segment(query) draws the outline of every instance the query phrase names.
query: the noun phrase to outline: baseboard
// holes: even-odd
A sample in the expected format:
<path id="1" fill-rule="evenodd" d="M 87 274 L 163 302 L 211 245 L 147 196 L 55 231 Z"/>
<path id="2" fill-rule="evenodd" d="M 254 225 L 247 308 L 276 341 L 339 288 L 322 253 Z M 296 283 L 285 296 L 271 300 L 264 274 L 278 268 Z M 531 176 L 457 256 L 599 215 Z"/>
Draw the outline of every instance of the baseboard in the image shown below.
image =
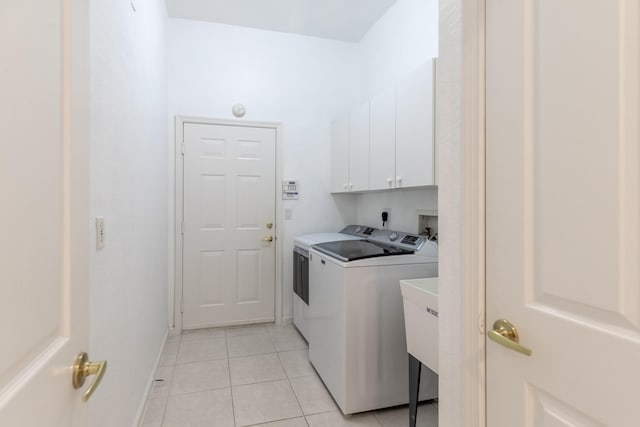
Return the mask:
<path id="1" fill-rule="evenodd" d="M 284 326 L 293 324 L 293 317 L 283 317 L 281 320 L 281 325 L 283 325 Z"/>
<path id="2" fill-rule="evenodd" d="M 137 411 L 136 416 L 132 425 L 134 427 L 139 426 L 143 416 L 150 391 L 152 386 L 155 379 L 155 375 L 169 334 L 168 330 L 165 334 L 157 356 L 152 369 L 149 376 L 145 390 Z"/>

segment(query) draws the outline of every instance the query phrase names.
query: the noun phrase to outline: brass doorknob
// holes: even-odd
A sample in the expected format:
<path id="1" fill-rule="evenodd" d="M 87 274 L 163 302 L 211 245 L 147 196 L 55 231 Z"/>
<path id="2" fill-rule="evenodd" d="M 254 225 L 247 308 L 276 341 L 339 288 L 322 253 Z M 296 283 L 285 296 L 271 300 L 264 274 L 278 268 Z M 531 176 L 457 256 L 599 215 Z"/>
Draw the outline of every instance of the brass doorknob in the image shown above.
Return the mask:
<path id="1" fill-rule="evenodd" d="M 269 235 L 263 238 L 263 240 L 267 242 L 272 242 L 273 240 L 273 236 Z"/>
<path id="2" fill-rule="evenodd" d="M 488 337 L 499 344 L 528 356 L 532 356 L 532 350 L 519 344 L 519 336 L 516 328 L 512 323 L 505 319 L 500 319 L 495 322 L 492 330 L 488 332 Z"/>
<path id="3" fill-rule="evenodd" d="M 87 402 L 100 383 L 103 377 L 107 367 L 107 361 L 91 362 L 88 359 L 88 354 L 85 352 L 81 352 L 76 356 L 73 367 L 72 380 L 73 387 L 77 389 L 83 386 L 87 377 L 93 375 L 97 376 L 96 377 L 93 382 L 85 392 L 83 395 L 83 401 Z"/>

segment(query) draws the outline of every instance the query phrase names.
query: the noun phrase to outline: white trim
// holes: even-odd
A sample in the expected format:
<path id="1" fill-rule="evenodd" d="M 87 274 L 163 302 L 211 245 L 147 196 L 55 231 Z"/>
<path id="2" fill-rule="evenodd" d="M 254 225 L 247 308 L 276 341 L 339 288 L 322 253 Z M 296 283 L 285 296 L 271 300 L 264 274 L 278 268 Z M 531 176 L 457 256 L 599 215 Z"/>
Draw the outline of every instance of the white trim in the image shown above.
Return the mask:
<path id="1" fill-rule="evenodd" d="M 275 216 L 276 249 L 275 254 L 275 324 L 281 324 L 283 312 L 282 265 L 283 233 L 281 221 L 282 213 L 282 199 L 279 192 L 282 175 L 283 123 L 221 119 L 186 116 L 175 116 L 175 144 L 174 148 L 175 166 L 174 234 L 175 238 L 174 251 L 174 265 L 175 263 L 173 293 L 174 297 L 173 308 L 173 315 L 174 319 L 172 333 L 178 333 L 183 330 L 182 312 L 181 310 L 183 285 L 182 281 L 183 271 L 182 255 L 183 251 L 183 237 L 181 227 L 183 220 L 183 190 L 184 168 L 182 150 L 184 139 L 183 127 L 187 123 L 268 128 L 276 130 L 276 151 L 275 180 L 276 196 L 275 205 L 276 209 Z"/>
<path id="2" fill-rule="evenodd" d="M 160 362 L 169 334 L 168 331 L 165 335 L 154 363 L 150 372 L 148 380 L 135 416 L 133 426 L 139 426 L 143 419 L 150 392 L 152 387 L 155 380 L 156 372 Z"/>
<path id="3" fill-rule="evenodd" d="M 449 427 L 486 427 L 485 354 L 484 326 L 485 322 L 485 174 L 484 105 L 485 91 L 484 48 L 485 0 L 440 0 L 440 56 L 438 62 L 437 96 L 438 170 L 439 197 L 440 279 L 441 336 L 440 341 L 440 424 Z"/>
<path id="4" fill-rule="evenodd" d="M 462 285 L 463 295 L 467 297 L 462 299 L 462 382 L 463 426 L 485 427 L 486 423 L 486 373 L 485 348 L 485 149 L 485 0 L 473 1 L 466 0 L 463 7 L 465 11 L 462 22 L 463 40 L 472 40 L 462 45 L 462 93 L 461 174 L 462 198 L 461 202 L 462 254 Z"/>

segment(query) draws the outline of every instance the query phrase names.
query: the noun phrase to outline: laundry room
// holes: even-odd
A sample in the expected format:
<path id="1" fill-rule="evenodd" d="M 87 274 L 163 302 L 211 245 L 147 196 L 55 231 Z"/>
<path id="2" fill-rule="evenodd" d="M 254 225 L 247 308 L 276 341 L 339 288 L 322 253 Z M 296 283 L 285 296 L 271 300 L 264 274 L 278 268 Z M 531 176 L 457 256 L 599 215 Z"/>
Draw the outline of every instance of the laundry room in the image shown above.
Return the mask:
<path id="1" fill-rule="evenodd" d="M 61 241 L 44 236 L 39 259 L 67 248 L 32 280 L 34 290 L 55 275 L 57 282 L 40 293 L 25 286 L 6 317 L 22 319 L 32 311 L 40 332 L 18 330 L 8 339 L 10 379 L 32 381 L 24 369 L 60 364 L 73 351 L 73 388 L 91 403 L 77 409 L 75 395 L 60 395 L 46 405 L 79 415 L 77 426 L 214 426 L 402 425 L 437 426 L 439 413 L 437 366 L 422 364 L 408 353 L 400 281 L 439 277 L 436 93 L 439 43 L 439 0 L 337 0 L 323 1 L 127 0 L 106 3 L 93 0 L 62 0 L 49 4 L 36 0 L 9 7 L 0 27 L 11 32 L 2 42 L 11 64 L 4 82 L 23 81 L 20 85 L 2 86 L 9 99 L 22 99 L 9 107 L 23 128 L 34 127 L 33 141 L 42 141 L 64 129 L 59 142 L 40 151 L 56 162 L 12 168 L 11 173 L 33 183 L 29 189 L 42 206 L 26 204 L 7 240 L 20 242 L 27 228 L 57 231 Z M 46 411 L 0 411 L 0 425 L 40 425 Z M 31 146 L 24 144 L 6 158 L 29 158 Z M 28 121 L 33 114 L 48 118 L 38 128 Z M 65 301 L 62 311 L 44 302 L 56 299 Z M 62 212 L 61 217 L 30 214 L 49 210 Z M 17 406 L 27 395 L 14 386 Z M 74 282 L 59 281 L 57 268 Z M 47 295 L 31 306 L 32 294 Z M 438 351 L 438 336 L 433 338 L 432 354 Z M 51 318 L 62 323 L 51 333 Z M 47 377 L 51 388 L 61 379 Z"/>
<path id="2" fill-rule="evenodd" d="M 176 145 L 170 160 L 175 166 L 176 263 L 173 318 L 176 331 L 274 322 L 292 327 L 308 344 L 298 342 L 285 357 L 311 355 L 311 363 L 321 378 L 296 378 L 291 385 L 302 405 L 302 414 L 321 419 L 337 407 L 345 415 L 409 404 L 409 377 L 399 281 L 437 275 L 437 176 L 435 129 L 435 64 L 438 52 L 438 1 L 401 0 L 360 3 L 331 2 L 321 7 L 292 7 L 287 17 L 265 6 L 240 13 L 240 6 L 220 12 L 218 4 L 199 1 L 168 1 L 168 104 Z M 315 361 L 311 329 L 328 330 L 329 325 L 313 324 L 313 310 L 323 310 L 318 301 L 340 304 L 339 293 L 329 296 L 318 292 L 325 280 L 314 273 L 313 253 L 306 265 L 296 263 L 301 256 L 297 238 L 322 233 L 341 241 L 340 231 L 351 224 L 380 230 L 375 233 L 403 233 L 396 243 L 381 234 L 382 245 L 406 242 L 414 236 L 432 252 L 402 267 L 395 266 L 362 268 L 375 276 L 389 277 L 378 285 L 392 290 L 361 297 L 391 301 L 359 319 L 379 326 L 369 331 L 347 330 L 343 334 L 368 334 L 393 351 L 376 356 L 375 348 L 342 349 L 338 342 L 322 342 L 323 332 L 315 339 L 316 345 L 335 348 Z M 368 353 L 368 366 L 393 366 L 362 400 L 352 397 L 368 393 L 352 390 L 343 402 L 344 390 L 330 387 L 337 381 L 332 374 L 340 372 L 340 357 L 359 358 Z M 421 401 L 428 401 L 420 426 L 437 415 L 437 376 L 424 372 Z M 268 365 L 269 342 L 260 348 L 256 343 L 242 355 Z M 297 415 L 285 412 L 249 420 L 264 422 Z M 353 383 L 377 376 L 375 369 L 359 371 Z M 230 217 L 239 221 L 235 234 L 227 230 Z M 255 133 L 263 126 L 270 127 L 276 136 Z M 373 240 L 377 237 L 355 232 L 350 237 Z M 386 417 L 409 417 L 406 408 Z M 304 301 L 295 281 L 305 282 Z M 213 284 L 211 277 L 223 277 L 226 285 Z M 245 135 L 228 129 L 250 126 Z M 303 390 L 317 397 L 312 405 Z M 377 329 L 386 329 L 389 336 L 379 335 Z M 238 155 L 223 165 L 228 154 Z M 323 376 L 326 362 L 333 366 Z M 355 306 L 345 313 L 355 316 Z M 236 246 L 230 240 L 245 241 Z"/>
<path id="3" fill-rule="evenodd" d="M 315 232 L 336 231 L 349 224 L 362 224 L 382 228 L 381 211 L 388 210 L 389 218 L 384 228 L 417 233 L 420 211 L 437 212 L 437 186 L 432 184 L 368 192 L 369 166 L 367 163 L 363 190 L 337 193 L 331 186 L 336 174 L 332 158 L 332 122 L 341 119 L 379 94 L 394 89 L 398 82 L 427 62 L 437 57 L 438 41 L 437 1 L 404 0 L 395 2 L 378 2 L 377 20 L 371 10 L 368 25 L 361 23 L 357 32 L 340 14 L 341 8 L 353 8 L 336 4 L 333 15 L 323 17 L 330 23 L 311 28 L 325 37 L 265 30 L 205 21 L 208 11 L 203 2 L 169 2 L 168 52 L 169 114 L 172 121 L 177 116 L 238 120 L 231 111 L 234 105 L 241 104 L 246 111 L 240 120 L 280 123 L 282 127 L 281 156 L 276 167 L 281 169 L 281 179 L 297 181 L 298 199 L 283 201 L 280 221 L 283 254 L 292 253 L 294 237 Z M 415 167 L 434 173 L 432 150 L 416 160 Z M 301 16 L 290 26 L 303 33 L 306 16 Z M 282 311 L 285 318 L 292 314 L 290 302 L 284 297 Z M 284 256 L 283 272 L 292 269 L 290 257 Z M 283 274 L 284 288 L 290 289 L 290 274 Z M 369 159 L 368 149 L 360 153 L 344 153 Z M 257 11 L 245 19 L 256 19 Z M 392 167 L 389 178 L 397 178 Z M 426 143 L 435 150 L 432 139 Z M 367 3 L 366 9 L 376 9 Z"/>
<path id="4" fill-rule="evenodd" d="M 0 0 L 0 195 L 0 324 L 4 325 L 0 355 L 0 426 L 39 427 L 343 427 L 508 427 L 529 425 L 634 426 L 640 417 L 640 297 L 640 178 L 640 79 L 640 3 L 634 0 L 173 0 Z"/>

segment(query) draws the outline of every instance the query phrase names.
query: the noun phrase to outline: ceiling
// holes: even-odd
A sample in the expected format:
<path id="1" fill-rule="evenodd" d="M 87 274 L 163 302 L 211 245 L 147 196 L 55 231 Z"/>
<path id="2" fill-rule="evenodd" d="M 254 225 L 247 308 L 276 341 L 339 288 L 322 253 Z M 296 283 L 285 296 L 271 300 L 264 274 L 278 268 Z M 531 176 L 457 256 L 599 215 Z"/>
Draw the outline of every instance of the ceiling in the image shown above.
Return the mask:
<path id="1" fill-rule="evenodd" d="M 354 42 L 359 41 L 372 26 L 389 8 L 397 0 L 166 0 L 170 17 L 199 20 L 283 32 Z"/>

